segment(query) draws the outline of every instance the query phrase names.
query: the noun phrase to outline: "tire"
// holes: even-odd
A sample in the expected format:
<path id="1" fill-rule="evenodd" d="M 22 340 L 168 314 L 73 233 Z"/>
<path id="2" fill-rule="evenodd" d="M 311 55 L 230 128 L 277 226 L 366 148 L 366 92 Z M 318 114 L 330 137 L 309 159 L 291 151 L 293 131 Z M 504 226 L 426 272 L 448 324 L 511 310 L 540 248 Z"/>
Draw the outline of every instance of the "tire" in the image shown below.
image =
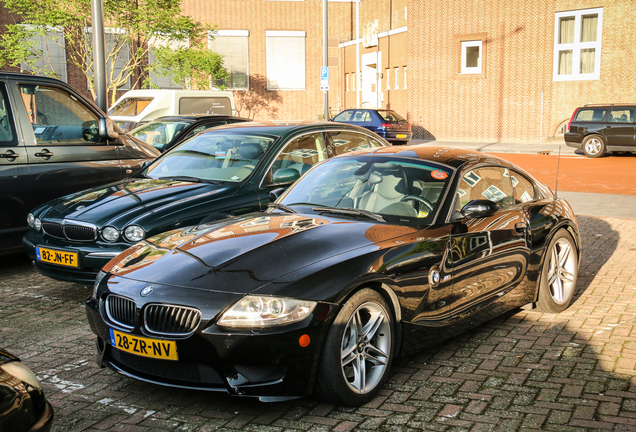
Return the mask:
<path id="1" fill-rule="evenodd" d="M 539 311 L 550 313 L 558 313 L 563 311 L 570 305 L 575 291 L 578 273 L 579 263 L 576 249 L 574 241 L 569 233 L 565 230 L 561 229 L 555 235 L 548 246 L 541 271 L 540 283 L 538 299 L 536 306 Z"/>
<path id="2" fill-rule="evenodd" d="M 606 147 L 602 137 L 598 135 L 590 135 L 585 138 L 583 142 L 583 150 L 586 156 L 592 158 L 602 157 L 606 152 Z"/>
<path id="3" fill-rule="evenodd" d="M 374 398 L 387 378 L 393 356 L 395 328 L 392 312 L 383 297 L 378 293 L 370 289 L 363 289 L 351 297 L 342 307 L 335 319 L 326 337 L 318 371 L 316 387 L 319 395 L 328 402 L 340 405 L 361 406 Z"/>

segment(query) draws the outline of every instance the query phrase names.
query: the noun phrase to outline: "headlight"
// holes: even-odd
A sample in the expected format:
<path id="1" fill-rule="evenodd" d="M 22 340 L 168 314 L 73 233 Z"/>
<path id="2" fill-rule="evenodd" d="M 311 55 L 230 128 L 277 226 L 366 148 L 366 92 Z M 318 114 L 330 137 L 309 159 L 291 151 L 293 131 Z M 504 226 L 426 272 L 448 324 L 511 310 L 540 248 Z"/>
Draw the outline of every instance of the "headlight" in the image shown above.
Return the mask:
<path id="1" fill-rule="evenodd" d="M 29 227 L 33 228 L 34 226 L 34 222 L 35 218 L 33 214 L 31 213 L 30 212 L 27 216 L 27 222 Z"/>
<path id="2" fill-rule="evenodd" d="M 253 296 L 246 296 L 231 307 L 228 311 L 224 313 L 218 323 L 222 326 L 240 328 L 263 327 L 268 327 L 287 324 L 305 319 L 315 308 L 316 302 L 277 297 Z"/>
<path id="3" fill-rule="evenodd" d="M 39 218 L 35 218 L 34 221 L 34 227 L 36 231 L 40 231 L 41 229 L 41 222 Z"/>
<path id="4" fill-rule="evenodd" d="M 37 389 L 41 389 L 40 384 L 36 377 L 30 369 L 19 362 L 10 362 L 0 366 L 0 368 L 24 382 Z"/>
<path id="5" fill-rule="evenodd" d="M 107 274 L 108 273 L 101 270 L 100 270 L 96 278 L 93 289 L 92 298 L 93 300 L 97 300 L 97 291 L 99 286 L 101 282 Z"/>
<path id="6" fill-rule="evenodd" d="M 134 225 L 127 227 L 124 232 L 124 236 L 128 241 L 133 242 L 137 242 L 143 240 L 145 236 L 145 231 L 141 227 Z"/>
<path id="7" fill-rule="evenodd" d="M 107 241 L 114 242 L 118 240 L 119 236 L 119 232 L 116 228 L 112 227 L 108 226 L 110 227 L 105 227 L 102 231 L 102 237 Z"/>

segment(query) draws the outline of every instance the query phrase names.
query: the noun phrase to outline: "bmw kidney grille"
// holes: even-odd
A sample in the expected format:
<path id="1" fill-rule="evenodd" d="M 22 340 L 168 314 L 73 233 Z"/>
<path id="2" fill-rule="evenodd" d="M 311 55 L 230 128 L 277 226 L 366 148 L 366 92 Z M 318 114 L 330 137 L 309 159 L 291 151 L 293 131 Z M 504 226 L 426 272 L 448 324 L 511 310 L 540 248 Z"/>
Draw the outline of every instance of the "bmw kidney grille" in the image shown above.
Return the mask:
<path id="1" fill-rule="evenodd" d="M 106 299 L 106 312 L 109 320 L 118 325 L 127 329 L 134 329 L 135 321 L 136 306 L 134 301 L 130 299 L 116 295 L 109 295 Z"/>
<path id="2" fill-rule="evenodd" d="M 144 314 L 144 325 L 148 332 L 160 335 L 169 336 L 184 336 L 190 334 L 196 330 L 201 320 L 201 312 L 197 309 L 180 306 L 157 304 L 151 304 L 145 307 Z"/>

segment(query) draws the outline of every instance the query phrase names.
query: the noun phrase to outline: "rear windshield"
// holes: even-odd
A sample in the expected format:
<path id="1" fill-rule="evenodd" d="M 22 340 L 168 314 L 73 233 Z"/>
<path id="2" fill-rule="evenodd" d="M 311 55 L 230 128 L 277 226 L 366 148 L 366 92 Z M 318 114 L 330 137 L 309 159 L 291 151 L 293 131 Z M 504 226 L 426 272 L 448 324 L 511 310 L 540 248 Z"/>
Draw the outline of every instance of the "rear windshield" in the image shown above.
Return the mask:
<path id="1" fill-rule="evenodd" d="M 155 98 L 151 97 L 127 97 L 109 109 L 108 113 L 109 115 L 132 116 L 136 116 L 140 114 L 150 103 Z"/>
<path id="2" fill-rule="evenodd" d="M 400 115 L 394 111 L 390 110 L 377 110 L 378 114 L 382 117 L 384 121 L 393 122 L 405 122 L 406 120 Z"/>
<path id="3" fill-rule="evenodd" d="M 574 121 L 586 121 L 590 122 L 592 121 L 596 121 L 600 122 L 604 118 L 607 108 L 583 108 L 578 111 Z"/>

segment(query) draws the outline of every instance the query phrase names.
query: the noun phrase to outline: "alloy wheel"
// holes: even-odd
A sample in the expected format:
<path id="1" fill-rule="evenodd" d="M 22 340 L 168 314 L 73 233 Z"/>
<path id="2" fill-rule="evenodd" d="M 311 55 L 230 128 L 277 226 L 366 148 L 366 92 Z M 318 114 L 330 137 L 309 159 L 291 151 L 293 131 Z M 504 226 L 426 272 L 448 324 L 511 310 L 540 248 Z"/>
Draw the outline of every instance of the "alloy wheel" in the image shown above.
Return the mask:
<path id="1" fill-rule="evenodd" d="M 391 324 L 386 312 L 380 305 L 374 302 L 366 302 L 358 307 L 349 319 L 344 330 L 341 347 L 341 358 L 342 372 L 349 387 L 354 393 L 365 394 L 373 390 L 381 381 L 385 374 L 389 361 L 389 354 L 391 350 Z"/>
<path id="2" fill-rule="evenodd" d="M 548 272 L 548 284 L 551 296 L 555 303 L 562 304 L 569 301 L 571 292 L 574 290 L 576 279 L 577 257 L 571 243 L 565 238 L 560 238 L 553 246 L 550 257 Z"/>
<path id="3" fill-rule="evenodd" d="M 603 144 L 598 138 L 593 138 L 589 140 L 588 140 L 585 145 L 585 149 L 588 154 L 595 155 L 601 152 Z"/>

